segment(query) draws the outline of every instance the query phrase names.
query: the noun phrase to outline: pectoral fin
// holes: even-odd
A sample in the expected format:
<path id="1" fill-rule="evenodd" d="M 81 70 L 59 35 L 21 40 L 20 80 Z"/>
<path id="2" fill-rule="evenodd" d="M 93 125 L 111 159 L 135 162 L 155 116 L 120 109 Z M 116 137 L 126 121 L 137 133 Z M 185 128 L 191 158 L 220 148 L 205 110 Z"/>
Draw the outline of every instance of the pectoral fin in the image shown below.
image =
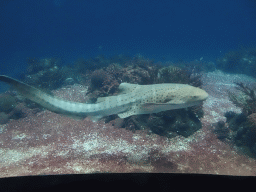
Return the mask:
<path id="1" fill-rule="evenodd" d="M 142 114 L 143 113 L 147 113 L 145 114 L 150 113 L 155 113 L 159 111 L 159 109 L 163 108 L 167 106 L 170 106 L 170 104 L 166 103 L 146 103 L 142 105 L 140 110 Z"/>
<path id="2" fill-rule="evenodd" d="M 133 115 L 137 115 L 136 114 L 129 110 L 129 111 L 121 113 L 118 114 L 119 118 L 126 118 Z"/>
<path id="3" fill-rule="evenodd" d="M 144 103 L 146 104 L 138 105 L 134 105 L 129 109 L 125 112 L 119 114 L 117 115 L 121 118 L 125 118 L 134 115 L 142 114 L 146 114 L 157 113 L 163 111 L 175 109 L 179 108 L 178 105 L 169 103 Z"/>
<path id="4" fill-rule="evenodd" d="M 121 118 L 126 118 L 133 115 L 143 114 L 147 114 L 154 113 L 163 107 L 167 105 L 169 105 L 170 104 L 158 103 L 160 104 L 156 103 L 144 103 L 146 104 L 138 105 L 135 104 L 126 111 L 122 113 L 120 113 L 117 115 Z"/>
<path id="5" fill-rule="evenodd" d="M 126 118 L 130 116 L 140 114 L 139 112 L 138 114 L 139 107 L 135 105 L 134 105 L 131 107 L 126 111 L 122 113 L 120 113 L 117 115 L 121 118 Z"/>

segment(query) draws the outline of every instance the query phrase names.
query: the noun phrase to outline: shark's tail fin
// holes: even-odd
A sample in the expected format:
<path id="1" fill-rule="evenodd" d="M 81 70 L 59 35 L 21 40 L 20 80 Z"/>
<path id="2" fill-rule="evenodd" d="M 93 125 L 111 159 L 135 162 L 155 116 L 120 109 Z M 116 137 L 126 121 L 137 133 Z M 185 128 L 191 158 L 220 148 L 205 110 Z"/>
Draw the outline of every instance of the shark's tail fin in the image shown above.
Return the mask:
<path id="1" fill-rule="evenodd" d="M 0 75 L 0 81 L 7 83 L 12 86 L 21 94 L 25 97 L 36 103 L 49 110 L 54 112 L 59 113 L 66 115 L 75 119 L 80 119 L 84 117 L 86 115 L 81 113 L 76 114 L 75 112 L 71 112 L 60 107 L 59 104 L 55 104 L 58 103 L 60 103 L 61 99 L 54 98 L 54 97 L 36 88 L 25 83 L 19 81 L 10 77 L 4 75 Z M 65 102 L 68 103 L 70 102 Z"/>
<path id="2" fill-rule="evenodd" d="M 43 92 L 38 89 L 27 84 L 12 78 L 4 75 L 0 75 L 0 81 L 7 83 L 13 87 L 20 93 L 27 98 L 37 103 L 42 105 L 42 101 L 43 97 L 51 97 L 51 96 Z M 45 107 L 47 106 L 42 106 Z"/>
<path id="3" fill-rule="evenodd" d="M 4 75 L 0 75 L 0 81 L 2 81 L 12 86 L 18 91 L 22 94 L 30 99 L 31 99 L 29 95 L 31 95 L 31 93 L 37 91 L 41 91 L 31 86 L 17 80 L 10 77 Z"/>
<path id="4" fill-rule="evenodd" d="M 59 108 L 53 105 L 48 102 L 46 102 L 54 98 L 51 95 L 47 94 L 40 90 L 36 88 L 25 83 L 19 81 L 10 77 L 4 75 L 0 75 L 0 81 L 2 81 L 10 85 L 16 89 L 20 94 L 36 103 L 49 110 L 59 113 L 61 112 Z"/>

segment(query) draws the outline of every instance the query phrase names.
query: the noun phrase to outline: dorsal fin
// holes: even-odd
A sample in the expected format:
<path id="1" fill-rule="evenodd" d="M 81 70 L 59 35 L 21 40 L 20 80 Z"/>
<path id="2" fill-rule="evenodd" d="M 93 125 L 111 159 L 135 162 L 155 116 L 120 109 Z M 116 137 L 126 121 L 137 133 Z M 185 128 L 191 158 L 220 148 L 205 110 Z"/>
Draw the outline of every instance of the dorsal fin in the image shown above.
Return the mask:
<path id="1" fill-rule="evenodd" d="M 97 100 L 96 104 L 97 103 L 104 102 L 107 98 L 112 97 L 118 96 L 118 95 L 130 93 L 134 91 L 139 85 L 138 84 L 122 83 L 120 84 L 118 89 L 119 89 L 118 93 L 114 96 L 102 97 L 98 97 Z"/>
<path id="2" fill-rule="evenodd" d="M 122 82 L 119 86 L 119 93 L 117 94 L 124 94 L 132 92 L 140 85 L 137 84 L 123 83 Z"/>

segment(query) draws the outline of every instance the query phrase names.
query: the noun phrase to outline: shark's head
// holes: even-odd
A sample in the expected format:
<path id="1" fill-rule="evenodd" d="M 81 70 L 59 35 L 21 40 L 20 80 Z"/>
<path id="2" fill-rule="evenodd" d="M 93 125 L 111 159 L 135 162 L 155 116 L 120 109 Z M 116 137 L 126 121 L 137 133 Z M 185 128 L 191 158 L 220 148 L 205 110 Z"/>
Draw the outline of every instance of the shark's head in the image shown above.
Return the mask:
<path id="1" fill-rule="evenodd" d="M 179 105 L 181 106 L 176 108 L 180 108 L 192 106 L 200 104 L 205 100 L 208 98 L 208 93 L 205 91 L 199 88 L 188 85 L 184 85 L 179 88 L 174 91 L 176 92 L 170 91 L 170 93 L 168 95 L 170 100 L 167 103 Z"/>
<path id="2" fill-rule="evenodd" d="M 208 93 L 205 91 L 199 88 L 191 86 L 188 86 L 186 89 L 187 94 L 184 94 L 183 96 L 183 100 L 187 101 L 185 102 L 187 103 L 191 103 L 195 102 L 202 101 L 206 100 L 208 97 Z"/>

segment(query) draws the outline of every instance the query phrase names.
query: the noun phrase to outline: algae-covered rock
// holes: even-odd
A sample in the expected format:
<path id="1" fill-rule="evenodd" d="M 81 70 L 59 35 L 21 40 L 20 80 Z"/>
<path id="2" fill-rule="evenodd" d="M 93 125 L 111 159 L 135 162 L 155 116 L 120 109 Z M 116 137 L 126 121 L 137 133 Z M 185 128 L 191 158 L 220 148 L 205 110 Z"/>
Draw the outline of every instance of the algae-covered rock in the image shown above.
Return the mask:
<path id="1" fill-rule="evenodd" d="M 9 117 L 6 113 L 2 112 L 0 112 L 0 124 L 4 124 L 8 122 L 9 121 Z"/>
<path id="2" fill-rule="evenodd" d="M 0 95 L 0 112 L 2 112 L 9 113 L 14 107 L 15 109 L 15 107 L 17 103 L 16 104 L 16 99 L 12 96 L 8 94 L 2 94 L 4 95 Z"/>

